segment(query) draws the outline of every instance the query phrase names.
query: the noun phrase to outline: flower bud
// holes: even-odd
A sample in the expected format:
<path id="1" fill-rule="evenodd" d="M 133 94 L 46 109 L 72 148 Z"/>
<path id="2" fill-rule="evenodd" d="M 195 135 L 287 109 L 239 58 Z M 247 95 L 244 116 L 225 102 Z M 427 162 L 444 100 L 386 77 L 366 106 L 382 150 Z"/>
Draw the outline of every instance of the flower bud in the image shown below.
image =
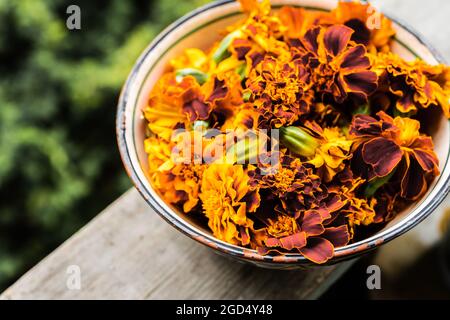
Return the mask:
<path id="1" fill-rule="evenodd" d="M 291 126 L 289 127 L 284 127 L 280 128 L 280 140 L 283 145 L 296 154 L 306 157 L 310 157 L 315 156 L 316 150 L 319 146 L 319 141 L 308 133 L 307 131 L 299 127 Z"/>

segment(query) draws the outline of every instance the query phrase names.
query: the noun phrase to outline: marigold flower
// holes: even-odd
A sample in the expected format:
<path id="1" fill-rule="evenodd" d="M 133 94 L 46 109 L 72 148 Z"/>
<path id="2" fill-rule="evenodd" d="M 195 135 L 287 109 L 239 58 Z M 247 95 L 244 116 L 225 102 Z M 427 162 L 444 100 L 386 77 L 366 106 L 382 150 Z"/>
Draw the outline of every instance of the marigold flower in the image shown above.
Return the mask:
<path id="1" fill-rule="evenodd" d="M 300 38 L 304 36 L 307 30 L 308 30 L 317 23 L 319 18 L 321 14 L 316 14 L 318 13 L 308 11 L 303 8 L 298 8 L 287 6 L 281 8 L 277 14 L 282 24 L 285 28 L 284 34 L 287 41 Z"/>
<path id="2" fill-rule="evenodd" d="M 450 119 L 450 68 L 446 66 L 442 65 L 431 66 L 420 60 L 409 62 L 392 53 L 383 53 L 372 57 L 373 62 L 373 69 L 380 77 L 384 81 L 383 85 L 387 87 L 390 93 L 397 97 L 395 107 L 402 113 L 416 112 L 417 110 L 427 108 L 431 105 L 440 106 L 446 117 Z"/>
<path id="3" fill-rule="evenodd" d="M 307 167 L 303 165 L 300 159 L 280 154 L 280 163 L 276 165 L 276 168 L 272 168 L 270 163 L 264 166 L 253 167 L 249 168 L 250 184 L 253 188 L 269 189 L 271 193 L 279 199 L 283 205 L 285 209 L 290 208 L 289 212 L 296 216 L 304 209 L 305 202 L 303 198 L 293 203 L 289 203 L 291 193 L 293 197 L 302 197 L 303 192 L 307 196 L 313 197 L 315 192 L 322 192 L 320 178 L 314 174 L 311 167 Z"/>
<path id="4" fill-rule="evenodd" d="M 362 225 L 367 226 L 375 222 L 376 215 L 375 208 L 377 201 L 375 198 L 361 198 L 357 196 L 358 189 L 365 184 L 366 181 L 360 177 L 354 177 L 352 172 L 347 167 L 347 169 L 338 174 L 335 184 L 328 189 L 338 194 L 344 204 L 339 212 L 339 216 L 344 216 L 349 227 L 350 239 L 354 238 L 355 232 L 355 228 Z"/>
<path id="5" fill-rule="evenodd" d="M 400 193 L 403 198 L 415 200 L 424 194 L 427 188 L 427 181 L 438 174 L 438 159 L 433 150 L 433 143 L 431 137 L 420 134 L 420 122 L 409 118 L 397 117 L 393 119 L 382 111 L 377 114 L 379 120 L 366 115 L 356 115 L 353 120 L 350 131 L 357 141 L 357 149 L 355 153 L 358 155 L 355 167 L 366 178 L 371 179 L 385 177 L 397 169 L 396 174 L 401 177 L 401 188 Z"/>
<path id="6" fill-rule="evenodd" d="M 192 163 L 177 163 L 172 160 L 172 150 L 175 145 L 153 137 L 151 137 L 145 140 L 145 150 L 148 155 L 149 170 L 151 179 L 154 185 L 161 194 L 165 201 L 172 204 L 182 206 L 184 212 L 189 212 L 198 204 L 199 198 L 200 184 L 204 167 L 201 165 L 196 165 Z"/>
<path id="7" fill-rule="evenodd" d="M 335 25 L 327 28 L 318 26 L 311 29 L 306 33 L 301 42 L 296 48 L 297 54 L 309 68 L 311 76 L 311 83 L 313 83 L 318 93 L 332 96 L 337 103 L 342 103 L 350 96 L 356 97 L 367 101 L 368 96 L 376 90 L 377 86 L 377 76 L 374 72 L 370 71 L 371 64 L 365 47 L 350 40 L 354 31 L 350 28 L 343 25 Z"/>
<path id="8" fill-rule="evenodd" d="M 337 173 L 343 170 L 345 166 L 345 161 L 351 158 L 350 150 L 353 143 L 353 141 L 347 139 L 342 133 L 340 129 L 336 127 L 322 129 L 319 125 L 314 125 L 315 131 L 318 136 L 319 136 L 320 142 L 319 148 L 316 149 L 315 157 L 308 161 L 317 168 L 319 176 L 326 182 L 331 181 Z"/>
<path id="9" fill-rule="evenodd" d="M 266 247 L 258 247 L 258 251 L 263 254 L 273 251 L 279 251 L 279 248 L 289 251 L 294 250 L 301 253 L 308 259 L 316 263 L 320 264 L 324 263 L 334 256 L 334 247 L 339 247 L 347 244 L 350 239 L 347 226 L 343 225 L 336 227 L 330 225 L 331 217 L 330 212 L 310 210 L 303 213 L 296 219 L 283 213 L 279 215 L 276 220 L 268 219 L 267 238 L 264 242 Z"/>
<path id="10" fill-rule="evenodd" d="M 251 100 L 255 105 L 256 109 L 261 115 L 268 125 L 273 125 L 276 127 L 293 124 L 302 114 L 308 113 L 313 97 L 313 93 L 310 89 L 309 74 L 300 62 L 301 61 L 283 60 L 270 56 L 266 56 L 263 61 L 256 66 L 248 76 L 247 85 L 252 94 Z"/>
<path id="11" fill-rule="evenodd" d="M 308 159 L 308 162 L 318 169 L 318 175 L 326 182 L 331 181 L 336 174 L 344 169 L 345 165 L 344 161 L 351 158 L 350 150 L 354 141 L 347 140 L 338 127 L 322 129 L 316 122 L 306 122 L 304 128 L 296 127 L 285 127 L 281 128 L 281 141 L 291 151 Z"/>
<path id="12" fill-rule="evenodd" d="M 248 184 L 249 178 L 242 165 L 216 164 L 212 164 L 204 171 L 202 181 L 200 197 L 205 215 L 208 219 L 208 225 L 213 232 L 214 236 L 221 240 L 234 244 L 247 245 L 250 243 L 250 232 L 253 227 L 253 221 L 247 217 L 247 212 L 254 212 L 259 205 L 260 199 L 257 191 L 250 190 Z"/>
<path id="13" fill-rule="evenodd" d="M 188 118 L 182 109 L 182 96 L 185 91 L 191 84 L 189 79 L 179 84 L 176 81 L 173 73 L 168 73 L 163 75 L 161 79 L 156 84 L 150 96 L 148 105 L 144 110 L 144 115 L 148 123 L 148 128 L 155 134 L 168 142 L 172 134 L 172 130 L 179 124 L 184 124 L 188 123 Z"/>

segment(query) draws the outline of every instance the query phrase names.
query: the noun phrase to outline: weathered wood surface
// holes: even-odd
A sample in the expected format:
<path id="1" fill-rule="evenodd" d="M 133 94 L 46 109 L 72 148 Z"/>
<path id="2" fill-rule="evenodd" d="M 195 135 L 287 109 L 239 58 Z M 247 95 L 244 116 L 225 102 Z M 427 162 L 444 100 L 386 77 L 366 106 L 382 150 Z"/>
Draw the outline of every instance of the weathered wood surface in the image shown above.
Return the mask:
<path id="1" fill-rule="evenodd" d="M 177 299 L 283 299 L 317 298 L 350 265 L 346 264 L 315 269 L 311 271 L 283 271 L 263 269 L 231 260 L 216 254 L 210 249 L 187 238 L 164 221 L 150 209 L 134 188 L 128 192 L 50 255 L 26 274 L 15 284 L 1 295 L 2 299 Z M 67 270 L 70 265 L 79 266 L 81 273 L 81 290 L 70 290 L 67 286 L 68 275 Z"/>

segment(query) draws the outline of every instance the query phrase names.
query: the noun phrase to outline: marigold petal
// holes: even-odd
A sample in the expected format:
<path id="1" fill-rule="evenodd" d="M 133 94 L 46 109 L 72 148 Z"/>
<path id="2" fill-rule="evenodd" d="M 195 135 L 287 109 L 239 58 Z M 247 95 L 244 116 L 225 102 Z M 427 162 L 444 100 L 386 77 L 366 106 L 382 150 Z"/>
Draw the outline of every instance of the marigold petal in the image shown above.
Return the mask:
<path id="1" fill-rule="evenodd" d="M 304 248 L 300 249 L 300 253 L 306 258 L 311 261 L 318 264 L 322 264 L 326 262 L 333 257 L 334 253 L 334 249 L 333 244 L 329 241 L 323 238 L 317 237 L 308 238 L 307 244 Z"/>
<path id="2" fill-rule="evenodd" d="M 326 31 L 324 35 L 324 42 L 325 48 L 327 52 L 335 57 L 342 53 L 347 46 L 354 31 L 350 28 L 343 25 L 336 25 L 329 27 Z"/>
<path id="3" fill-rule="evenodd" d="M 406 199 L 412 200 L 416 200 L 422 196 L 426 192 L 427 188 L 427 184 L 424 173 L 421 169 L 417 161 L 413 160 L 406 156 L 406 169 L 405 173 L 401 182 L 401 196 Z"/>
<path id="4" fill-rule="evenodd" d="M 403 154 L 399 146 L 392 141 L 381 137 L 370 140 L 370 141 L 364 144 L 362 151 L 363 161 L 371 165 L 376 176 L 383 177 L 389 174 L 398 164 L 401 161 Z"/>
<path id="5" fill-rule="evenodd" d="M 341 68 L 344 69 L 348 69 L 352 70 L 357 69 L 365 69 L 369 67 L 370 67 L 370 61 L 368 57 L 366 55 L 366 50 L 364 46 L 360 45 L 358 45 L 348 50 L 343 54 Z"/>
<path id="6" fill-rule="evenodd" d="M 350 235 L 348 229 L 349 228 L 345 225 L 337 227 L 331 227 L 327 228 L 321 236 L 322 237 L 328 240 L 332 243 L 334 247 L 339 247 L 347 245 L 350 240 Z"/>
<path id="7" fill-rule="evenodd" d="M 325 229 L 322 224 L 323 220 L 323 219 L 320 213 L 316 211 L 308 211 L 304 213 L 304 214 L 301 225 L 301 230 L 305 232 L 308 236 L 314 236 L 321 235 L 325 230 Z"/>

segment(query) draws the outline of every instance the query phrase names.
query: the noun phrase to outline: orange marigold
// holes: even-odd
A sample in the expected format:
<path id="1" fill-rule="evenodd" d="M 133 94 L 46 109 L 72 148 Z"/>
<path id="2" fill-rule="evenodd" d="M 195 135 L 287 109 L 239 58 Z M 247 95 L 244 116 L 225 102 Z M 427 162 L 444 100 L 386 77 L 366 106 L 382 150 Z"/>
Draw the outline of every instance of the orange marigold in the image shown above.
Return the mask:
<path id="1" fill-rule="evenodd" d="M 234 244 L 247 245 L 250 243 L 250 232 L 253 227 L 253 221 L 247 217 L 247 212 L 253 212 L 258 208 L 260 201 L 258 191 L 249 190 L 249 178 L 242 165 L 218 164 L 211 164 L 204 172 L 201 187 L 200 200 L 201 198 L 204 213 L 208 219 L 208 225 L 213 232 L 214 236 L 221 240 Z"/>

